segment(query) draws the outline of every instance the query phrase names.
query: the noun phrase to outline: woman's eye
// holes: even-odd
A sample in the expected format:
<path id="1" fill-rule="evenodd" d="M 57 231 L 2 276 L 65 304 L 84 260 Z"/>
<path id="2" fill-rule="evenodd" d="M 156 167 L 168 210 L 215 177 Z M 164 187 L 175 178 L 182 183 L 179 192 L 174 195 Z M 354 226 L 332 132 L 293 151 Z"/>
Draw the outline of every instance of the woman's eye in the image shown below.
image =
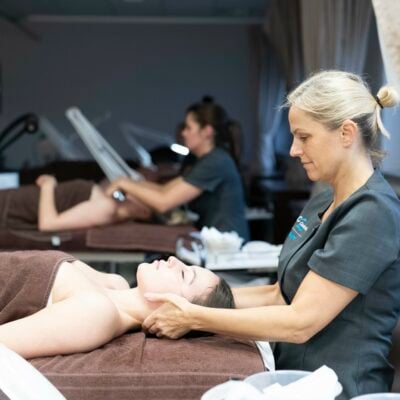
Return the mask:
<path id="1" fill-rule="evenodd" d="M 184 280 L 185 275 L 183 269 L 182 272 L 182 277 Z"/>
<path id="2" fill-rule="evenodd" d="M 300 140 L 303 142 L 305 142 L 308 137 L 306 136 L 302 136 L 304 137 L 300 137 Z"/>

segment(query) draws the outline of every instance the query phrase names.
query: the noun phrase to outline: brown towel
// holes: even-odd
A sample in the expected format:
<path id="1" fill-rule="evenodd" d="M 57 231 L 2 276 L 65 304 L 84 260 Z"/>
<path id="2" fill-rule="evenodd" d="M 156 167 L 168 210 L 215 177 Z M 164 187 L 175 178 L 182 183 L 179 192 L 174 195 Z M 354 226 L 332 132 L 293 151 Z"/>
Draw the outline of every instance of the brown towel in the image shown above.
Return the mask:
<path id="1" fill-rule="evenodd" d="M 0 226 L 4 228 L 15 229 L 37 229 L 39 198 L 40 189 L 35 185 L 26 185 L 16 189 L 4 190 L 0 191 Z M 89 199 L 93 186 L 93 182 L 82 180 L 72 180 L 74 181 L 63 182 L 58 184 L 55 189 L 55 196 L 56 208 L 58 212 L 62 212 L 80 203 Z"/>
<path id="2" fill-rule="evenodd" d="M 167 400 L 200 399 L 201 395 L 209 388 L 232 378 L 241 379 L 251 374 L 264 371 L 264 366 L 258 350 L 253 342 L 233 339 L 220 335 L 173 340 L 149 338 L 140 332 L 121 336 L 95 351 L 64 356 L 38 358 L 31 361 L 64 395 L 69 400 L 103 400 L 107 399 L 130 400 Z"/>
<path id="3" fill-rule="evenodd" d="M 14 252 L 0 252 L 0 325 L 7 322 L 22 318 L 26 316 L 31 315 L 45 307 L 57 272 L 60 264 L 64 261 L 74 261 L 73 257 L 67 254 L 56 251 L 16 251 Z"/>
<path id="4" fill-rule="evenodd" d="M 87 233 L 87 237 L 86 246 L 98 249 L 129 250 L 140 250 L 158 252 L 175 253 L 176 240 L 180 236 L 186 235 L 196 229 L 189 225 L 181 226 L 167 226 L 163 225 L 129 222 L 102 227 L 89 229 Z"/>
<path id="5" fill-rule="evenodd" d="M 22 249 L 27 250 L 47 250 L 51 249 L 69 252 L 78 251 L 91 251 L 86 246 L 86 230 L 82 230 L 64 231 L 55 233 L 49 232 L 41 232 L 36 230 L 28 229 L 25 230 L 21 229 L 6 230 L 0 229 L 0 239 L 1 249 L 4 251 L 18 250 Z"/>

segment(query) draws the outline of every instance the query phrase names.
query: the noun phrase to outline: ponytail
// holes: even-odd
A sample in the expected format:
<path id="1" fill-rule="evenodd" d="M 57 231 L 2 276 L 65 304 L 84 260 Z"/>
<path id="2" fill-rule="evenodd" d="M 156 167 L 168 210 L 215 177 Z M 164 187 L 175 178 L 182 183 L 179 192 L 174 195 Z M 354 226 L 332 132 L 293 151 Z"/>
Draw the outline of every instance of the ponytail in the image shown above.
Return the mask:
<path id="1" fill-rule="evenodd" d="M 380 88 L 375 98 L 377 104 L 376 111 L 376 120 L 378 129 L 382 134 L 388 138 L 391 136 L 384 126 L 381 117 L 381 110 L 384 108 L 394 107 L 398 105 L 399 101 L 399 97 L 397 91 L 393 87 L 387 86 L 383 86 L 385 87 Z"/>
<path id="2" fill-rule="evenodd" d="M 215 146 L 222 148 L 230 154 L 238 167 L 239 163 L 239 147 L 237 144 L 241 135 L 241 128 L 239 123 L 229 119 L 227 114 L 223 107 L 215 103 L 213 97 L 206 95 L 202 97 L 202 101 L 191 105 L 186 111 L 186 113 L 192 113 L 194 117 L 201 127 L 208 125 L 212 126 L 214 130 L 214 135 Z"/>

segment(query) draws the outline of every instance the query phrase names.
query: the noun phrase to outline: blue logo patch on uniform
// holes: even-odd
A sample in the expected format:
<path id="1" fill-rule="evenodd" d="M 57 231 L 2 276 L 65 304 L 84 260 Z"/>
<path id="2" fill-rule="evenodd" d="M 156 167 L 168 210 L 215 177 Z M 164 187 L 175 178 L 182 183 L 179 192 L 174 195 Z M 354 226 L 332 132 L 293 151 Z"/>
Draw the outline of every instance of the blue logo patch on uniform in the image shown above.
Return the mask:
<path id="1" fill-rule="evenodd" d="M 296 239 L 296 235 L 291 231 L 288 236 L 290 238 L 288 239 L 295 240 Z"/>
<path id="2" fill-rule="evenodd" d="M 296 221 L 291 230 L 288 236 L 290 240 L 294 240 L 298 238 L 298 237 L 302 237 L 304 233 L 308 230 L 307 221 L 308 221 L 306 217 L 300 216 L 299 216 Z"/>

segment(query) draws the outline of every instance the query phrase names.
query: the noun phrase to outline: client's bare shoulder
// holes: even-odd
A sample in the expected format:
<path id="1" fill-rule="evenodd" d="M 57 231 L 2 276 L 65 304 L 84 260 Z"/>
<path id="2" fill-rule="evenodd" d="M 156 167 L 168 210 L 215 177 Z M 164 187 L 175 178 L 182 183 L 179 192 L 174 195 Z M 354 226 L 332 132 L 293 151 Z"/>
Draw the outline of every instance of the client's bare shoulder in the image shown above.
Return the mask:
<path id="1" fill-rule="evenodd" d="M 125 313 L 123 312 L 110 294 L 112 291 L 105 287 L 94 274 L 106 275 L 91 269 L 89 274 L 83 269 L 80 261 L 75 262 L 63 262 L 60 266 L 50 295 L 51 299 L 48 305 L 64 301 L 72 298 L 77 299 L 81 299 L 81 307 L 85 307 L 90 308 L 91 312 L 97 312 L 109 321 L 110 328 L 113 332 L 113 336 L 118 336 L 122 334 L 127 330 L 131 328 L 131 324 L 127 319 Z"/>

